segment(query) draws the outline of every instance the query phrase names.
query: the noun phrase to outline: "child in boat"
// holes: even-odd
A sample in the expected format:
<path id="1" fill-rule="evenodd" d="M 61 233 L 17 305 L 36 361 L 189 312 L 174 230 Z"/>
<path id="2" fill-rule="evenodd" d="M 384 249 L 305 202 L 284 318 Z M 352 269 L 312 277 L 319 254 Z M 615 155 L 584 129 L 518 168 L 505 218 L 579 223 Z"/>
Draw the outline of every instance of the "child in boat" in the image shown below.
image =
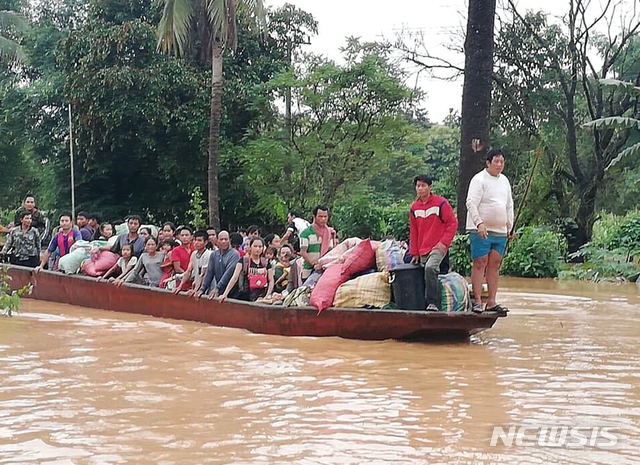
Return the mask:
<path id="1" fill-rule="evenodd" d="M 278 263 L 278 260 L 275 258 L 278 254 L 278 250 L 274 247 L 267 247 L 266 251 L 265 252 L 265 258 L 273 268 Z"/>
<path id="2" fill-rule="evenodd" d="M 291 272 L 291 262 L 294 258 L 292 254 L 288 252 L 284 252 L 286 253 L 280 255 L 280 261 L 275 265 L 274 270 L 274 292 L 281 294 L 286 290 L 289 283 L 290 276 Z"/>
<path id="3" fill-rule="evenodd" d="M 122 255 L 118 260 L 114 266 L 113 266 L 101 276 L 97 277 L 97 281 L 100 281 L 107 278 L 109 282 L 113 282 L 118 279 L 123 280 L 128 274 L 137 264 L 137 257 L 133 256 L 133 250 L 131 244 L 123 244 L 121 250 Z M 119 269 L 120 273 L 117 277 L 112 277 Z"/>
<path id="4" fill-rule="evenodd" d="M 172 260 L 172 250 L 179 245 L 174 239 L 170 238 L 162 241 L 161 246 L 161 252 L 164 252 L 165 258 L 161 265 L 163 273 L 162 277 L 160 281 L 159 287 L 166 288 L 168 283 L 174 276 L 174 268 Z M 175 279 L 173 279 L 173 283 L 175 284 Z"/>

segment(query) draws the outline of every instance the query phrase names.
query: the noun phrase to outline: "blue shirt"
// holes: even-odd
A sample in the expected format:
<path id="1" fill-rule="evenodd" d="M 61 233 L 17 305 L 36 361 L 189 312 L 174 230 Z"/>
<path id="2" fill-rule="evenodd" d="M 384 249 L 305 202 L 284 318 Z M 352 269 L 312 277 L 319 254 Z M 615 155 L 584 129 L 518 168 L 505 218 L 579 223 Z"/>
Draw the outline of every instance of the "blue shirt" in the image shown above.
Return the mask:
<path id="1" fill-rule="evenodd" d="M 129 240 L 128 233 L 124 233 L 119 235 L 117 240 L 111 249 L 111 252 L 121 255 L 121 250 L 123 245 L 128 244 L 130 245 L 132 249 L 133 255 L 139 259 L 144 251 L 145 245 L 144 239 L 140 236 L 136 236 L 135 240 Z"/>
<path id="2" fill-rule="evenodd" d="M 61 234 L 63 238 L 63 246 L 64 250 L 58 250 L 60 256 L 63 256 L 69 253 L 71 245 L 69 243 L 68 239 L 68 235 L 61 232 L 57 232 L 53 237 L 47 250 L 49 253 L 53 253 L 57 249 L 59 249 L 58 245 L 58 239 Z M 78 230 L 72 229 L 71 231 L 73 236 L 74 242 L 82 240 L 81 234 Z"/>
<path id="3" fill-rule="evenodd" d="M 206 274 L 200 291 L 206 293 L 210 288 L 214 277 L 216 281 L 216 287 L 219 294 L 223 294 L 235 270 L 236 265 L 240 260 L 240 256 L 237 250 L 230 248 L 223 252 L 217 250 L 211 254 Z"/>

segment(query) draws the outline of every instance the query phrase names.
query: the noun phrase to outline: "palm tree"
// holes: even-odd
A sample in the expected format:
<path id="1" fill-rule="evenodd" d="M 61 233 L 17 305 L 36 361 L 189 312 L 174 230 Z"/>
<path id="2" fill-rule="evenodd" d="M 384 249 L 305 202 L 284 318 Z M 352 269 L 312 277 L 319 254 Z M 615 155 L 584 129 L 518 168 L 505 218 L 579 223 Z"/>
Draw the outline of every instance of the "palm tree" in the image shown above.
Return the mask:
<path id="1" fill-rule="evenodd" d="M 18 33 L 25 32 L 28 28 L 28 24 L 22 15 L 14 11 L 4 10 L 0 12 L 0 60 L 5 60 L 9 62 L 24 62 L 25 58 L 24 52 L 19 44 L 6 35 L 9 33 Z"/>
<path id="2" fill-rule="evenodd" d="M 249 23 L 262 29 L 265 22 L 265 12 L 262 0 L 158 0 L 164 3 L 164 11 L 158 27 L 158 49 L 168 53 L 184 56 L 194 39 L 193 35 L 198 34 L 202 38 L 202 31 L 195 30 L 194 15 L 201 17 L 200 25 L 207 24 L 209 31 L 204 37 L 211 38 L 206 46 L 211 48 L 212 74 L 209 141 L 208 182 L 209 223 L 216 228 L 220 227 L 219 206 L 218 167 L 220 146 L 219 142 L 222 105 L 223 75 L 223 51 L 227 48 L 235 51 L 237 44 L 237 18 L 240 14 L 247 18 Z"/>
<path id="3" fill-rule="evenodd" d="M 617 131 L 633 131 L 640 132 L 640 119 L 636 118 L 632 116 L 620 116 L 604 117 L 588 122 L 583 125 L 596 131 Z M 600 79 L 600 85 L 606 89 L 613 91 L 619 91 L 627 94 L 632 97 L 640 98 L 640 88 L 631 83 L 614 79 Z M 618 163 L 622 159 L 626 157 L 640 157 L 640 142 L 633 143 L 613 157 L 604 169 L 607 171 Z M 625 138 L 628 142 L 630 139 L 629 134 Z"/>

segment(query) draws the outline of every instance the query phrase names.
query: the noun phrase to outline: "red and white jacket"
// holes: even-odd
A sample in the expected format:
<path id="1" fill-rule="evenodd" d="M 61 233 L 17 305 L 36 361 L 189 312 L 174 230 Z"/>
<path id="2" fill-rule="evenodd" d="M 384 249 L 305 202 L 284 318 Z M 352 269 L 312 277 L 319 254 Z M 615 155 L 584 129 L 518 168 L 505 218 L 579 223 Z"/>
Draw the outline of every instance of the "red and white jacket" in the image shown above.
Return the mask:
<path id="1" fill-rule="evenodd" d="M 412 203 L 409 214 L 410 218 L 410 247 L 409 251 L 412 256 L 421 256 L 428 255 L 434 248 L 438 242 L 442 242 L 448 249 L 454 237 L 458 226 L 458 221 L 449 202 L 443 197 L 432 194 L 426 202 L 418 199 Z"/>

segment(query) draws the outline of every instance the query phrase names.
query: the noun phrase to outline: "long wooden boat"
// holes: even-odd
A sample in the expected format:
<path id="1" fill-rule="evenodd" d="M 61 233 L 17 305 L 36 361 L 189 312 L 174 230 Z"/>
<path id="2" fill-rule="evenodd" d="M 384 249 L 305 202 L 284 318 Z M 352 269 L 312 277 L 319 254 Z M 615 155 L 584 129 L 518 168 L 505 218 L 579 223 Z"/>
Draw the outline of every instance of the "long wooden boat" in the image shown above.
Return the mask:
<path id="1" fill-rule="evenodd" d="M 454 339 L 467 338 L 471 335 L 492 327 L 496 320 L 503 315 L 493 312 L 478 314 L 354 308 L 330 308 L 318 315 L 314 307 L 283 307 L 252 303 L 230 299 L 222 303 L 205 299 L 198 300 L 164 290 L 134 285 L 118 287 L 86 277 L 43 271 L 34 276 L 30 268 L 15 266 L 6 266 L 12 279 L 11 286 L 15 290 L 31 283 L 35 286 L 30 298 L 93 308 L 182 320 L 188 320 L 219 326 L 245 329 L 255 333 L 289 336 L 336 336 L 344 338 L 367 340 L 381 340 L 390 339 L 405 340 Z"/>

